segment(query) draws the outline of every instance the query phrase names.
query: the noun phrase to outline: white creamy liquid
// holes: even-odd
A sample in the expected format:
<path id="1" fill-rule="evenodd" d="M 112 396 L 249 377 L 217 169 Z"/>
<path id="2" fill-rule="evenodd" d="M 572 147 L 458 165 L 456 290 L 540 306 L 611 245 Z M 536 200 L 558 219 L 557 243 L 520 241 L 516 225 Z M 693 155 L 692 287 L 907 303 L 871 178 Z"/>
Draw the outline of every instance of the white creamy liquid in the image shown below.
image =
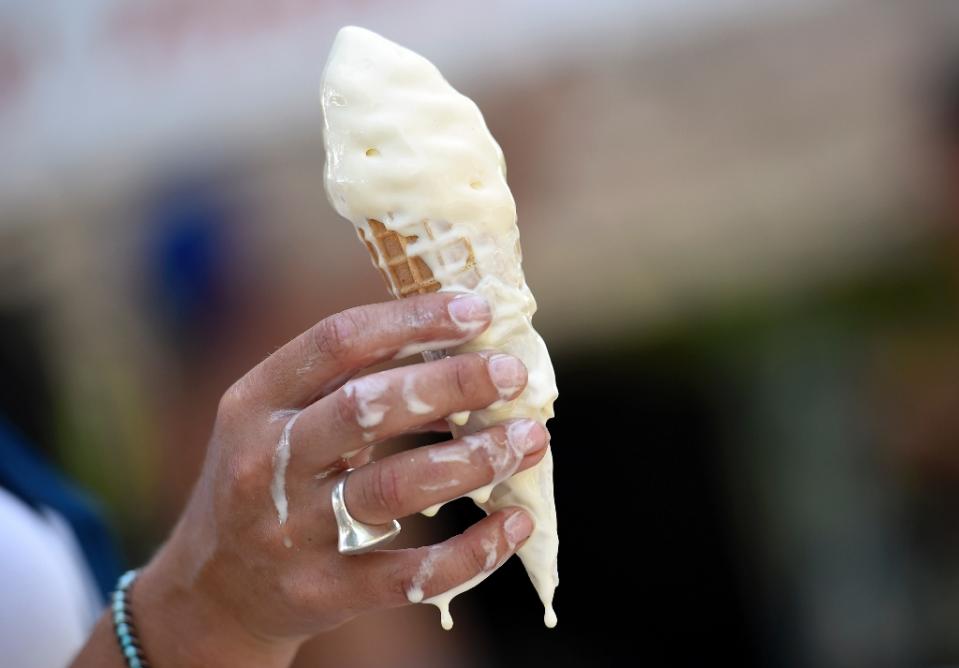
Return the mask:
<path id="1" fill-rule="evenodd" d="M 329 199 L 337 211 L 371 239 L 370 219 L 382 222 L 389 230 L 418 238 L 406 250 L 424 259 L 444 291 L 475 292 L 489 300 L 493 316 L 491 326 L 473 341 L 453 348 L 451 353 L 492 349 L 519 357 L 530 371 L 527 387 L 517 399 L 451 419 L 456 436 L 468 435 L 507 419 L 524 417 L 544 422 L 553 416 L 552 406 L 558 392 L 547 348 L 530 321 L 537 306 L 523 275 L 515 206 L 508 184 L 502 151 L 488 130 L 476 104 L 452 88 L 433 64 L 419 55 L 364 29 L 346 26 L 336 37 L 324 74 L 321 95 L 325 121 L 326 187 Z M 557 624 L 551 603 L 558 580 L 557 562 L 558 540 L 552 478 L 553 458 L 550 451 L 537 466 L 470 495 L 488 513 L 510 506 L 526 508 L 536 521 L 533 533 L 518 553 L 545 607 L 546 626 Z M 446 611 L 451 597 L 478 584 L 487 573 L 430 600 Z M 471 246 L 476 269 L 467 266 L 468 250 L 464 240 Z"/>
<path id="2" fill-rule="evenodd" d="M 300 412 L 295 410 L 284 410 L 275 412 L 271 416 L 270 421 L 287 420 L 282 430 L 273 458 L 273 474 L 270 491 L 273 502 L 281 525 L 286 522 L 288 515 L 288 502 L 286 492 L 286 472 L 291 455 L 291 433 Z"/>

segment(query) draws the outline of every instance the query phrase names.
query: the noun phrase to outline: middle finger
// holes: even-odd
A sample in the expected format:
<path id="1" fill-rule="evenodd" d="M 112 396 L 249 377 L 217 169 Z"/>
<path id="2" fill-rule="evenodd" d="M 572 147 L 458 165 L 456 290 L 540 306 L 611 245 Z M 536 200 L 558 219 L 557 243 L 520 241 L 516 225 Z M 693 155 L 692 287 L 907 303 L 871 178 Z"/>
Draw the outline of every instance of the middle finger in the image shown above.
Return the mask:
<path id="1" fill-rule="evenodd" d="M 456 412 L 486 408 L 497 401 L 514 399 L 524 389 L 527 378 L 526 368 L 519 359 L 505 354 L 471 353 L 439 360 L 393 369 L 354 379 L 338 390 L 311 405 L 300 414 L 294 427 L 296 440 L 308 444 L 297 449 L 297 456 L 290 464 L 300 472 L 311 475 L 347 454 L 384 439 L 416 429 Z"/>

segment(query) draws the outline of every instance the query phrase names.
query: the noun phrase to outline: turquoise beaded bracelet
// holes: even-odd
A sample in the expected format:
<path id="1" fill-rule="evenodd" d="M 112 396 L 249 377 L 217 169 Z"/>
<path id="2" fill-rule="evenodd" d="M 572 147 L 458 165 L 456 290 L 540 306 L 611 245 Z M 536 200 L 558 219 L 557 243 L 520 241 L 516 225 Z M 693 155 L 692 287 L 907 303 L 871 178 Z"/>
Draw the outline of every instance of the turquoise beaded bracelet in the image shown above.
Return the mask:
<path id="1" fill-rule="evenodd" d="M 131 587 L 139 574 L 139 570 L 130 570 L 122 575 L 118 580 L 116 589 L 112 595 L 112 616 L 115 633 L 128 668 L 150 668 L 144 656 L 135 628 L 131 609 L 129 605 Z"/>

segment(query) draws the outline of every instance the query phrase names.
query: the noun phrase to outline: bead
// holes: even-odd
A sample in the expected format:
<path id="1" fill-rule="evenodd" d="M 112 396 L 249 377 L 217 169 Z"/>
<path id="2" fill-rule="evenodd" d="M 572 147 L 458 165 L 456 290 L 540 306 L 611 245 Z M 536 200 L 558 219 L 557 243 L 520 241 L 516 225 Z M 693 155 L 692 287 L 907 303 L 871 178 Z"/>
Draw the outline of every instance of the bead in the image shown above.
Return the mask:
<path id="1" fill-rule="evenodd" d="M 123 574 L 120 579 L 118 583 L 118 588 L 122 590 L 127 588 L 133 581 L 137 575 L 137 570 L 132 570 Z"/>
<path id="2" fill-rule="evenodd" d="M 118 580 L 117 588 L 113 593 L 111 599 L 111 607 L 115 633 L 122 653 L 125 658 L 128 668 L 145 668 L 147 664 L 143 658 L 136 636 L 133 619 L 128 608 L 129 602 L 128 591 L 138 575 L 138 571 L 134 570 L 123 574 Z"/>

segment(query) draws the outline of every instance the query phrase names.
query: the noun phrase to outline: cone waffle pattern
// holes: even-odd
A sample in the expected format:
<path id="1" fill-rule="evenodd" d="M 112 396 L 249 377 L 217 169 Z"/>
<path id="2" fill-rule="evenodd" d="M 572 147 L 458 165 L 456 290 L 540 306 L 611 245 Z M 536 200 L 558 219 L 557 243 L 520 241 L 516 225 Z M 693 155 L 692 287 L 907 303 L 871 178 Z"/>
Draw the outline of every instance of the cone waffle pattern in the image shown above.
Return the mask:
<path id="1" fill-rule="evenodd" d="M 423 257 L 409 254 L 407 248 L 421 239 L 416 235 L 403 235 L 386 227 L 380 220 L 368 219 L 369 232 L 357 227 L 359 236 L 366 246 L 375 266 L 379 269 L 388 286 L 396 297 L 403 298 L 413 295 L 439 291 L 442 284 Z M 424 221 L 421 225 L 425 238 L 429 240 L 427 255 L 443 278 L 456 284 L 473 287 L 480 281 L 472 245 L 466 238 L 442 236 L 438 224 Z"/>

